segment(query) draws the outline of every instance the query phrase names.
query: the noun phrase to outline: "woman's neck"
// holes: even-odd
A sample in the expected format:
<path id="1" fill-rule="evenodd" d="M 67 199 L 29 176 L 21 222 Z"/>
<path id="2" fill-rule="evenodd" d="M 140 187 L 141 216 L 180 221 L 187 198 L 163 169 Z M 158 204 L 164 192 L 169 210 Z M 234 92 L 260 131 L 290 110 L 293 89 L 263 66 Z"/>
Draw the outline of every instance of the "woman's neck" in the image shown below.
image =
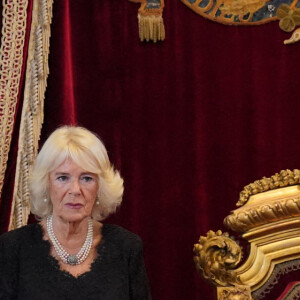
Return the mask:
<path id="1" fill-rule="evenodd" d="M 61 217 L 53 215 L 53 230 L 56 237 L 62 244 L 68 243 L 77 244 L 82 244 L 86 238 L 88 230 L 88 218 L 85 218 L 79 221 L 74 222 L 70 222 L 61 218 Z"/>

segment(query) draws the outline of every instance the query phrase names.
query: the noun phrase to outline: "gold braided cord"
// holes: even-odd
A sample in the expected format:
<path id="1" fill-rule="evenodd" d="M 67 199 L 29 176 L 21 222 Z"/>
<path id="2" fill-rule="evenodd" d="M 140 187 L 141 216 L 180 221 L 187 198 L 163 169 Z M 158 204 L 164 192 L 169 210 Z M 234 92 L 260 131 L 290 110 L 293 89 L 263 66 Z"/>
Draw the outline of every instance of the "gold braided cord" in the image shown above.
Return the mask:
<path id="1" fill-rule="evenodd" d="M 23 58 L 23 49 L 26 31 L 27 11 L 28 0 L 21 0 L 17 1 L 13 0 L 3 0 L 2 23 L 2 32 L 0 54 L 0 197 L 2 191 L 3 183 L 11 141 L 15 114 L 16 105 L 18 100 L 19 86 L 22 68 Z"/>
<path id="2" fill-rule="evenodd" d="M 48 62 L 49 50 L 50 28 L 52 17 L 52 10 L 53 0 L 34 0 L 28 55 L 24 96 L 19 138 L 17 164 L 11 216 L 9 228 L 10 230 L 21 227 L 27 224 L 28 218 L 30 211 L 29 176 L 30 170 L 38 151 L 38 143 L 40 136 L 44 115 L 44 101 L 47 79 L 49 72 Z"/>

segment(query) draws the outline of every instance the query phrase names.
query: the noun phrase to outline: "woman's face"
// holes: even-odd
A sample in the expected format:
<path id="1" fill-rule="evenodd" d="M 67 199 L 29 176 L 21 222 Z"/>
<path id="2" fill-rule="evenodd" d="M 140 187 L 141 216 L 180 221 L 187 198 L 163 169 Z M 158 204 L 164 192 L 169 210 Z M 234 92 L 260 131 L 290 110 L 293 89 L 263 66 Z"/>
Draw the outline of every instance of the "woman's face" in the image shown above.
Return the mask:
<path id="1" fill-rule="evenodd" d="M 80 167 L 70 159 L 69 158 L 50 173 L 49 177 L 49 193 L 51 201 L 53 205 L 53 217 L 59 217 L 65 221 L 70 222 L 79 222 L 85 218 L 91 216 L 92 210 L 98 190 L 98 175 L 86 171 Z"/>

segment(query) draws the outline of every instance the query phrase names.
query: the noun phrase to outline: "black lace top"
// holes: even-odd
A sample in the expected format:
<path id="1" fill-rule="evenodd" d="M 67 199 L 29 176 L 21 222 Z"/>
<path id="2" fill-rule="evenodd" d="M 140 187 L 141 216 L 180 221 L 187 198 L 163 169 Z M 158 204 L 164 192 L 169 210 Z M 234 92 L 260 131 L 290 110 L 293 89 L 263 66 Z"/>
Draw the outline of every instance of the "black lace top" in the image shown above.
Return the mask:
<path id="1" fill-rule="evenodd" d="M 50 255 L 50 245 L 48 241 L 43 240 L 43 228 L 38 224 L 32 224 L 4 234 L 0 238 L 0 299 L 37 299 L 50 300 L 70 299 L 74 300 L 79 299 L 124 300 L 150 300 L 151 298 L 143 260 L 142 243 L 138 236 L 118 226 L 105 224 L 102 228 L 102 241 L 98 247 L 98 255 L 92 265 L 91 270 L 75 278 L 71 274 L 60 269 L 58 261 Z"/>

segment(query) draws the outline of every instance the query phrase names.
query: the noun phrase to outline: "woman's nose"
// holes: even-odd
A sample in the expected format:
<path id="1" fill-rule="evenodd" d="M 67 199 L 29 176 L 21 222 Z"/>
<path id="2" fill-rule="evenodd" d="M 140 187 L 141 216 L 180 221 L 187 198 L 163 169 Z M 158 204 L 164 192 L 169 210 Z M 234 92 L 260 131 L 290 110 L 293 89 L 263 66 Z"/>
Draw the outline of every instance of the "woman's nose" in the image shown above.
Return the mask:
<path id="1" fill-rule="evenodd" d="M 73 194 L 74 196 L 76 195 L 80 195 L 81 193 L 80 184 L 78 180 L 73 180 L 71 183 L 69 194 Z"/>

